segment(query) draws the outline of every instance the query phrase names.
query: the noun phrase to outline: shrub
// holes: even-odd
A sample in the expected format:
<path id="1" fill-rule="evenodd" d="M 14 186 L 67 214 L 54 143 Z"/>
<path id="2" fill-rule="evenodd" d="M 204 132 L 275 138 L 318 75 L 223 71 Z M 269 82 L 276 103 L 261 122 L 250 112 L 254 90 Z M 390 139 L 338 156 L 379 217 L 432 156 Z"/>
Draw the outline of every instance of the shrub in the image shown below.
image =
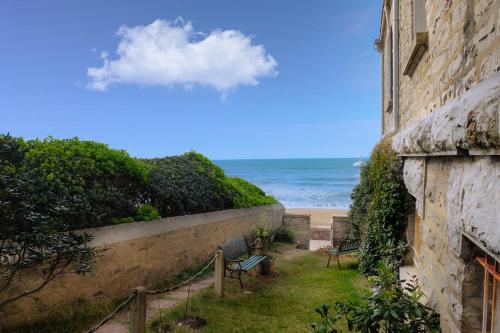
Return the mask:
<path id="1" fill-rule="evenodd" d="M 160 215 L 157 209 L 149 204 L 144 204 L 137 209 L 137 215 L 135 216 L 135 220 L 138 221 L 149 221 L 157 219 L 161 218 L 160 217 Z"/>
<path id="2" fill-rule="evenodd" d="M 439 315 L 430 308 L 419 302 L 424 293 L 418 287 L 415 279 L 411 281 L 403 288 L 393 268 L 387 267 L 382 264 L 378 270 L 378 276 L 370 277 L 371 288 L 367 290 L 361 300 L 357 302 L 351 301 L 337 301 L 334 306 L 322 305 L 315 310 L 323 318 L 321 323 L 312 325 L 313 333 L 332 333 L 345 332 L 340 327 L 340 321 L 343 317 L 347 324 L 347 330 L 351 332 L 377 332 L 400 333 L 417 333 L 440 332 Z"/>
<path id="3" fill-rule="evenodd" d="M 52 181 L 24 165 L 27 146 L 23 140 L 6 135 L 0 135 L 0 296 L 0 310 L 6 305 L 24 297 L 28 297 L 42 288 L 57 276 L 73 272 L 82 273 L 89 271 L 94 260 L 95 252 L 88 244 L 92 237 L 89 233 L 76 234 L 61 216 L 65 216 L 72 208 L 72 202 L 65 196 L 60 195 L 59 183 Z M 34 285 L 22 285 L 10 289 L 12 281 L 34 267 L 42 267 L 39 278 Z M 43 211 L 39 209 L 41 200 L 50 206 L 50 210 Z"/>
<path id="4" fill-rule="evenodd" d="M 192 151 L 179 156 L 161 158 L 146 160 L 150 168 L 148 188 L 152 203 L 159 211 L 161 216 L 170 216 L 192 214 L 234 208 L 243 208 L 276 203 L 275 199 L 269 196 L 256 186 L 242 179 L 233 177 L 226 177 L 223 170 L 201 154 Z"/>
<path id="5" fill-rule="evenodd" d="M 272 235 L 272 231 L 270 227 L 266 226 L 262 227 L 258 227 L 254 228 L 253 233 L 254 238 L 259 238 L 265 242 L 266 243 L 269 241 Z"/>
<path id="6" fill-rule="evenodd" d="M 355 186 L 351 194 L 351 203 L 349 211 L 349 218 L 351 222 L 352 226 L 351 231 L 351 238 L 361 238 L 361 230 L 362 226 L 367 214 L 368 207 L 372 194 L 373 190 L 370 183 L 368 175 L 369 167 L 369 162 L 360 167 L 360 179 L 359 183 Z"/>
<path id="7" fill-rule="evenodd" d="M 361 234 L 362 242 L 360 250 L 360 269 L 363 274 L 368 275 L 376 274 L 378 262 L 383 258 L 389 262 L 391 266 L 396 266 L 402 260 L 406 247 L 404 237 L 404 230 L 406 222 L 406 216 L 408 209 L 408 194 L 403 182 L 402 169 L 402 161 L 392 149 L 389 140 L 384 140 L 373 149 L 369 162 L 362 168 L 360 181 L 353 191 L 350 217 L 353 225 L 354 235 Z M 393 251 L 392 247 L 397 247 L 398 251 Z"/>
<path id="8" fill-rule="evenodd" d="M 214 164 L 204 156 L 195 152 L 190 152 L 179 156 L 145 160 L 150 166 L 150 179 L 148 188 L 153 204 L 158 210 L 163 217 L 207 212 L 212 211 L 233 208 L 233 201 L 230 193 L 225 183 L 225 176 L 223 170 Z"/>
<path id="9" fill-rule="evenodd" d="M 286 227 L 280 227 L 276 230 L 274 240 L 280 242 L 290 243 L 294 243 L 295 241 L 295 236 L 294 232 L 290 229 Z"/>
<path id="10" fill-rule="evenodd" d="M 245 208 L 262 205 L 266 205 L 273 204 L 277 202 L 272 196 L 267 196 L 260 188 L 255 185 L 240 178 L 236 177 L 228 177 L 226 181 L 228 185 L 230 193 L 234 203 L 234 208 Z"/>
<path id="11" fill-rule="evenodd" d="M 82 141 L 76 138 L 60 140 L 50 138 L 43 140 L 34 140 L 26 142 L 27 148 L 21 172 L 31 171 L 38 176 L 46 180 L 50 186 L 37 189 L 38 197 L 35 203 L 37 212 L 53 215 L 54 202 L 46 201 L 47 197 L 55 196 L 67 203 L 67 210 L 59 210 L 55 218 L 65 220 L 68 226 L 73 229 L 98 226 L 109 224 L 113 218 L 134 216 L 136 212 L 136 206 L 143 198 L 147 175 L 147 170 L 144 164 L 136 159 L 132 158 L 124 151 L 111 149 L 106 145 L 89 141 Z"/>

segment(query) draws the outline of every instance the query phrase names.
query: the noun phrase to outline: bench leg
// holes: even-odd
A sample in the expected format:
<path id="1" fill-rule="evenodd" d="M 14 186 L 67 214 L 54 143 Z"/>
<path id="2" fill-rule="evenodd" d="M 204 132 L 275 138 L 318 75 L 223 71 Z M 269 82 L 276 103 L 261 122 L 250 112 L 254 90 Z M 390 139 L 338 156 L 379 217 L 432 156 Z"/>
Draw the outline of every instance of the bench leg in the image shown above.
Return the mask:
<path id="1" fill-rule="evenodd" d="M 242 276 L 241 271 L 238 272 L 238 277 L 240 284 L 241 289 L 242 289 L 244 288 L 241 276 L 241 274 Z"/>
<path id="2" fill-rule="evenodd" d="M 331 254 L 329 252 L 328 257 L 327 268 L 329 268 L 331 258 Z"/>

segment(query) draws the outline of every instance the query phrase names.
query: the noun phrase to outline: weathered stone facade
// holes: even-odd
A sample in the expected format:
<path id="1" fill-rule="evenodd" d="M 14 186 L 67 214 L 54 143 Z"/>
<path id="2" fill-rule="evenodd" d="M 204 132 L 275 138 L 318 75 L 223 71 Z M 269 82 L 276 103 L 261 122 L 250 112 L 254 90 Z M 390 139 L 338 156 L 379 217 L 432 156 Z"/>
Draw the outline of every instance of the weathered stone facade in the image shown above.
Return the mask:
<path id="1" fill-rule="evenodd" d="M 404 159 L 404 180 L 408 190 L 416 202 L 414 222 L 411 226 L 413 253 L 413 261 L 417 269 L 418 278 L 430 305 L 440 313 L 443 332 L 481 332 L 483 292 L 483 269 L 473 258 L 479 251 L 500 263 L 500 0 L 462 0 L 422 1 L 425 5 L 426 33 L 425 52 L 415 61 L 414 5 L 416 0 L 383 1 L 380 37 L 377 46 L 382 58 L 382 92 L 383 136 L 392 137 L 393 147 Z M 392 33 L 394 3 L 399 3 L 399 63 L 394 64 L 385 60 L 392 57 L 392 45 L 385 42 Z M 396 65 L 399 69 L 399 85 L 394 88 L 399 95 L 399 104 L 391 109 L 387 105 L 388 95 L 394 95 L 386 77 L 393 70 L 386 67 Z M 404 75 L 404 70 L 412 60 L 416 65 L 410 75 Z M 395 108 L 398 114 L 399 123 L 392 122 Z M 496 298 L 500 298 L 499 287 Z M 495 329 L 500 330 L 500 322 Z"/>

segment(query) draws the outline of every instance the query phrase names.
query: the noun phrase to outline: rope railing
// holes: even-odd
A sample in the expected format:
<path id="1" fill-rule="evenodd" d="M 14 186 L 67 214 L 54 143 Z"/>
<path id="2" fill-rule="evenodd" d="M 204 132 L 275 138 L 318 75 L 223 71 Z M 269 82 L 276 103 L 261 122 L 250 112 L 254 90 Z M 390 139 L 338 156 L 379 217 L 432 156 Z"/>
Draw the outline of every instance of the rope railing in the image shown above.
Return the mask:
<path id="1" fill-rule="evenodd" d="M 102 326 L 110 320 L 120 311 L 134 299 L 137 295 L 137 294 L 134 290 L 129 296 L 126 300 L 119 305 L 109 314 L 104 318 L 96 325 L 86 332 L 89 333 L 93 333 Z"/>
<path id="2" fill-rule="evenodd" d="M 190 278 L 189 279 L 170 287 L 166 287 L 166 288 L 149 291 L 146 291 L 146 293 L 151 295 L 163 293 L 179 288 L 191 282 L 199 276 L 205 271 L 212 265 L 219 255 L 217 252 L 212 258 L 203 268 Z"/>
<path id="3" fill-rule="evenodd" d="M 149 290 L 145 291 L 145 294 L 154 295 L 163 293 L 171 291 L 179 288 L 191 282 L 197 278 L 211 266 L 219 256 L 220 254 L 217 252 L 203 268 L 195 274 L 188 279 L 177 284 L 173 286 L 155 290 Z M 126 300 L 121 303 L 110 313 L 105 317 L 96 325 L 87 331 L 86 333 L 93 333 L 97 331 L 101 327 L 109 321 L 119 312 L 123 309 L 133 300 L 137 298 L 138 292 L 138 288 L 136 288 L 129 296 Z"/>

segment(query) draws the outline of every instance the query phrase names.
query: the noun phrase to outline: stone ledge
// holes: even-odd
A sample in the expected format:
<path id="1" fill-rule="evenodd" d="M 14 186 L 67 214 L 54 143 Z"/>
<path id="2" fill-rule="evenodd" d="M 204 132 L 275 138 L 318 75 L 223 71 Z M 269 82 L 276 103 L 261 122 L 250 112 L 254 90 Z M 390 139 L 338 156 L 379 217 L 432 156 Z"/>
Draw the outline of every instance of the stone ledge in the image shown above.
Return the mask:
<path id="1" fill-rule="evenodd" d="M 472 150 L 475 154 L 483 154 L 483 152 L 496 153 L 500 147 L 500 125 L 499 120 L 500 98 L 500 71 L 491 75 L 486 79 L 458 97 L 452 100 L 434 112 L 402 130 L 392 138 L 393 149 L 400 154 L 409 156 L 413 155 L 423 156 L 448 154 L 453 155 L 469 154 Z"/>
<path id="2" fill-rule="evenodd" d="M 279 203 L 278 204 L 250 207 L 251 208 L 232 209 L 196 214 L 163 218 L 152 221 L 128 223 L 81 230 L 80 232 L 89 232 L 93 234 L 94 238 L 91 242 L 91 246 L 96 247 L 106 246 L 111 244 L 159 235 L 177 230 L 186 229 L 190 229 L 209 224 L 214 224 L 234 220 L 247 216 L 258 216 L 259 214 L 263 217 L 270 215 L 277 214 L 281 216 L 285 214 L 285 209 L 283 205 Z"/>

